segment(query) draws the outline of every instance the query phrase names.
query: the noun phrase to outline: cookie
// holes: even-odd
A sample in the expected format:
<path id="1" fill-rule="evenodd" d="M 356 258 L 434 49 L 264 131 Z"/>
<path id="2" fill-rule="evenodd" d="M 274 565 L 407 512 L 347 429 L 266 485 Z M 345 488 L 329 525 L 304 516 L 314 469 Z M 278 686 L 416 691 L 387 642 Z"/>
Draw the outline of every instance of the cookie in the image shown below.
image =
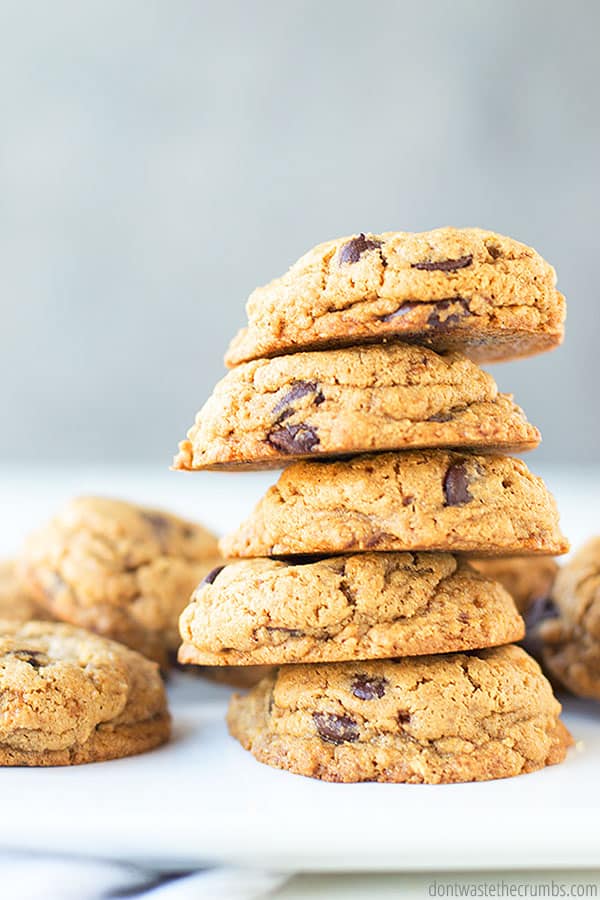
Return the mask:
<path id="1" fill-rule="evenodd" d="M 177 621 L 194 588 L 218 558 L 216 538 L 200 525 L 183 520 L 167 513 L 105 498 L 82 497 L 73 500 L 46 526 L 28 540 L 20 558 L 21 577 L 39 604 L 56 618 L 91 630 L 120 642 L 167 666 L 169 654 L 175 652 L 179 643 Z"/>
<path id="2" fill-rule="evenodd" d="M 167 741 L 170 733 L 170 721 L 164 687 L 156 664 L 121 645 L 68 625 L 36 621 L 21 623 L 2 621 L 0 625 L 0 695 L 2 699 L 0 722 L 0 766 L 59 766 L 106 760 L 145 752 Z"/>
<path id="3" fill-rule="evenodd" d="M 459 352 L 440 355 L 428 349 L 398 343 L 384 346 L 361 347 L 290 355 L 269 360 L 257 360 L 235 368 L 221 381 L 201 411 L 174 461 L 174 468 L 185 469 L 280 467 L 291 460 L 320 456 L 355 454 L 361 452 L 430 447 L 466 447 L 518 452 L 536 447 L 541 437 L 509 395 L 499 394 L 493 378 Z"/>
<path id="4" fill-rule="evenodd" d="M 281 556 L 297 554 L 333 554 L 367 550 L 394 551 L 438 550 L 498 556 L 531 553 L 560 554 L 569 548 L 559 529 L 557 507 L 541 479 L 531 474 L 521 460 L 508 457 L 434 450 L 361 456 L 338 462 L 297 462 L 288 467 L 260 501 L 246 522 L 220 543 L 224 557 Z"/>
<path id="5" fill-rule="evenodd" d="M 523 774 L 563 760 L 572 738 L 558 717 L 561 708 L 538 665 L 520 647 L 510 646 L 468 653 L 377 661 L 314 665 L 284 666 L 248 694 L 232 698 L 227 720 L 231 734 L 261 762 L 302 775 L 338 782 L 370 781 L 428 783 L 479 781 Z"/>
<path id="6" fill-rule="evenodd" d="M 475 560 L 473 564 L 478 570 L 491 579 L 499 581 L 506 589 L 514 600 L 519 611 L 523 613 L 533 604 L 549 597 L 559 568 L 557 563 L 552 557 L 509 557 L 497 559 L 489 559 Z"/>
<path id="7" fill-rule="evenodd" d="M 448 554 L 426 553 L 368 553 L 327 558 L 303 563 L 261 559 L 244 560 L 227 566 L 197 588 L 179 621 L 183 645 L 179 653 L 180 662 L 218 666 L 330 662 L 452 652 L 509 643 L 524 637 L 524 626 L 512 600 L 501 585 L 475 572 L 465 561 Z"/>
<path id="8" fill-rule="evenodd" d="M 552 592 L 553 605 L 546 604 L 538 613 L 538 622 L 529 624 L 531 629 L 538 628 L 542 646 L 542 660 L 550 675 L 575 695 L 600 700 L 600 537 L 595 537 L 584 545 L 559 571 Z"/>
<path id="9" fill-rule="evenodd" d="M 33 619 L 42 619 L 47 617 L 24 587 L 18 578 L 14 561 L 10 560 L 0 561 L 0 619 L 23 622 Z"/>
<path id="10" fill-rule="evenodd" d="M 253 359 L 306 350 L 399 339 L 430 346 L 437 350 L 461 350 L 475 360 L 489 362 L 523 357 L 549 350 L 562 343 L 566 301 L 556 289 L 556 272 L 533 249 L 510 238 L 477 228 L 456 229 L 446 227 L 423 233 L 390 232 L 377 235 L 371 233 L 329 241 L 310 250 L 281 277 L 251 293 L 246 309 L 249 324 L 233 339 L 225 358 L 229 367 Z"/>

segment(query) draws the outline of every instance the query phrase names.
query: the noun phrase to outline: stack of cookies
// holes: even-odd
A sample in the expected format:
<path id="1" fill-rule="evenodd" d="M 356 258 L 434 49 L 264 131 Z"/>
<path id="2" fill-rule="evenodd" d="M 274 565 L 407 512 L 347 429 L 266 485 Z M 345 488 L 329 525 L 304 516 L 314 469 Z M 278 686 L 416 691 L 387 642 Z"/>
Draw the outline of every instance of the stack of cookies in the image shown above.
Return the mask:
<path id="1" fill-rule="evenodd" d="M 222 541 L 221 550 L 232 561 L 207 575 L 180 618 L 180 662 L 217 666 L 276 666 L 246 695 L 233 697 L 229 714 L 230 732 L 263 763 L 331 781 L 446 782 L 489 779 L 528 772 L 563 759 L 571 738 L 559 719 L 560 707 L 536 662 L 512 643 L 524 636 L 523 620 L 502 584 L 470 565 L 468 556 L 556 555 L 567 551 L 553 498 L 523 462 L 506 454 L 535 448 L 541 437 L 510 396 L 499 393 L 494 380 L 475 363 L 533 355 L 561 343 L 565 301 L 555 288 L 555 271 L 531 248 L 488 231 L 446 228 L 420 234 L 365 234 L 320 245 L 300 259 L 287 274 L 253 293 L 247 304 L 249 324 L 234 340 L 225 359 L 233 369 L 217 386 L 176 455 L 175 468 L 187 470 L 287 467 L 244 524 Z"/>

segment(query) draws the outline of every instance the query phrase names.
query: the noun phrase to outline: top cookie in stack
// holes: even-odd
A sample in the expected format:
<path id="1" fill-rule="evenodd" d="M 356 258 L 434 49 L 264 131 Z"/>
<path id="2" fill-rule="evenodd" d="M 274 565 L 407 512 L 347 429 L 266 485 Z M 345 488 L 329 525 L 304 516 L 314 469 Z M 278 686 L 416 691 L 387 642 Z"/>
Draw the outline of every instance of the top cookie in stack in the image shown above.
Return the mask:
<path id="1" fill-rule="evenodd" d="M 288 467 L 243 525 L 220 543 L 225 556 L 238 559 L 208 575 L 180 619 L 180 662 L 210 665 L 282 665 L 247 697 L 233 700 L 229 720 L 231 732 L 262 761 L 300 773 L 333 780 L 454 781 L 515 775 L 562 759 L 571 738 L 558 720 L 559 706 L 536 664 L 519 649 L 501 646 L 523 637 L 523 622 L 506 590 L 453 554 L 491 555 L 558 554 L 567 550 L 553 497 L 521 461 L 503 454 L 535 448 L 541 437 L 509 395 L 500 394 L 493 379 L 473 361 L 517 358 L 553 348 L 563 339 L 564 299 L 555 289 L 555 271 L 532 249 L 489 231 L 447 228 L 421 234 L 364 234 L 323 244 L 306 254 L 285 276 L 252 293 L 247 305 L 249 324 L 234 340 L 225 360 L 235 368 L 219 383 L 179 449 L 173 466 L 185 470 Z M 426 686 L 415 704 L 415 685 Z"/>

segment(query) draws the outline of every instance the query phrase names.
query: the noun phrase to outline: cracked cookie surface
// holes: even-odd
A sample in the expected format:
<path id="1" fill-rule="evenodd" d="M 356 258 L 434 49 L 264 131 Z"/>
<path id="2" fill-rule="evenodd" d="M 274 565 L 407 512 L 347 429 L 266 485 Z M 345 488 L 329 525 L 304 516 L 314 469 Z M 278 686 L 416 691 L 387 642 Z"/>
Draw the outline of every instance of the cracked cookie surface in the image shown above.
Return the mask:
<path id="1" fill-rule="evenodd" d="M 555 579 L 559 570 L 556 560 L 550 557 L 505 557 L 507 558 L 474 560 L 473 564 L 480 572 L 493 580 L 499 581 L 512 597 L 519 611 L 523 614 L 531 605 L 550 597 Z"/>
<path id="2" fill-rule="evenodd" d="M 595 537 L 586 543 L 559 571 L 552 592 L 552 605 L 547 605 L 536 624 L 541 642 L 541 657 L 548 672 L 563 686 L 576 695 L 600 700 L 600 537 Z"/>
<path id="3" fill-rule="evenodd" d="M 558 717 L 561 709 L 539 667 L 520 647 L 509 646 L 471 653 L 336 664 L 285 666 L 246 695 L 232 698 L 227 720 L 231 734 L 261 762 L 307 776 L 338 782 L 376 781 L 422 783 L 441 783 L 487 780 L 524 774 L 561 761 L 573 739 Z"/>
<path id="4" fill-rule="evenodd" d="M 533 249 L 513 239 L 480 229 L 446 227 L 420 233 L 392 232 L 341 238 L 320 244 L 298 260 L 285 275 L 253 291 L 246 305 L 248 325 L 232 340 L 225 359 L 229 367 L 253 359 L 310 349 L 357 344 L 394 338 L 416 342 L 444 350 L 461 350 L 478 361 L 494 361 L 522 357 L 549 350 L 561 343 L 564 331 L 565 301 L 556 288 L 555 270 Z"/>
<path id="5" fill-rule="evenodd" d="M 367 550 L 390 551 L 435 550 L 497 556 L 532 553 L 559 554 L 568 550 L 568 544 L 560 532 L 556 504 L 541 479 L 531 474 L 522 461 L 510 457 L 433 450 L 361 456 L 338 462 L 300 462 L 291 464 L 259 502 L 248 519 L 235 532 L 220 541 L 224 557 L 283 556 L 298 554 L 333 554 Z"/>
<path id="6" fill-rule="evenodd" d="M 81 497 L 73 500 L 48 524 L 27 541 L 19 560 L 20 576 L 39 604 L 56 618 L 91 630 L 132 647 L 167 667 L 169 654 L 175 653 L 179 643 L 177 623 L 179 614 L 188 602 L 192 590 L 219 559 L 216 538 L 203 527 L 165 512 L 105 498 Z"/>
<path id="7" fill-rule="evenodd" d="M 0 621 L 0 766 L 60 766 L 105 760 L 144 752 L 165 742 L 169 738 L 170 722 L 164 687 L 156 664 L 121 645 L 68 625 L 35 621 L 24 623 Z"/>
<path id="8" fill-rule="evenodd" d="M 500 394 L 492 377 L 460 353 L 441 355 L 425 348 L 398 343 L 388 345 L 294 354 L 273 359 L 256 360 L 233 369 L 218 385 L 200 412 L 174 460 L 174 468 L 184 469 L 278 467 L 295 459 L 373 451 L 430 447 L 468 447 L 517 452 L 535 447 L 541 437 L 509 395 Z"/>
<path id="9" fill-rule="evenodd" d="M 232 563 L 197 588 L 179 621 L 183 645 L 179 653 L 179 662 L 224 666 L 338 661 L 440 653 L 506 644 L 524 637 L 524 625 L 509 594 L 499 584 L 476 573 L 465 560 L 443 553 L 367 553 L 322 559 L 304 564 L 267 559 L 253 559 Z"/>

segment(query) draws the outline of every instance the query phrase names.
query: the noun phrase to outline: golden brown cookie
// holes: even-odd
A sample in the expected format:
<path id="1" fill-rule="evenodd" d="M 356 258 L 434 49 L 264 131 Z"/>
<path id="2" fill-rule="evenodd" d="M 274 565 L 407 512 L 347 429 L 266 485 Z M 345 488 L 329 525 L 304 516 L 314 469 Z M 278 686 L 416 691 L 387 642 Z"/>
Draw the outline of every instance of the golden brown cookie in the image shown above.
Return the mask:
<path id="1" fill-rule="evenodd" d="M 546 605 L 531 628 L 537 627 L 542 643 L 542 660 L 552 677 L 574 694 L 600 700 L 600 537 L 595 537 L 587 542 L 559 571 L 552 592 L 553 605 Z"/>
<path id="2" fill-rule="evenodd" d="M 164 512 L 106 498 L 82 497 L 73 500 L 57 514 L 53 520 L 29 539 L 20 558 L 21 576 L 38 603 L 55 617 L 119 641 L 166 666 L 169 653 L 175 651 L 179 643 L 178 616 L 187 603 L 194 587 L 218 560 L 217 539 L 201 526 Z"/>
<path id="3" fill-rule="evenodd" d="M 392 232 L 341 238 L 318 245 L 296 262 L 286 274 L 252 293 L 246 306 L 248 325 L 233 340 L 225 358 L 229 367 L 253 359 L 312 349 L 377 342 L 392 338 L 425 344 L 437 350 L 459 350 L 479 361 L 496 361 L 532 355 L 554 348 L 563 340 L 565 301 L 556 288 L 556 272 L 533 249 L 510 238 L 477 228 L 461 229 L 446 227 L 423 233 Z"/>
<path id="4" fill-rule="evenodd" d="M 493 646 L 518 640 L 524 636 L 524 625 L 511 598 L 501 585 L 475 572 L 465 560 L 441 553 L 363 553 L 300 563 L 265 559 L 245 560 L 228 565 L 198 587 L 179 621 L 183 645 L 179 652 L 179 662 L 219 666 L 328 662 L 440 653 Z"/>
<path id="5" fill-rule="evenodd" d="M 360 347 L 309 353 L 299 353 L 273 359 L 257 360 L 235 368 L 221 381 L 201 411 L 174 461 L 175 468 L 192 470 L 214 468 L 274 468 L 296 459 L 362 452 L 431 447 L 466 447 L 517 452 L 537 446 L 541 437 L 509 395 L 499 394 L 493 378 L 459 352 L 441 355 L 424 348 L 399 343 L 385 346 Z"/>
<path id="6" fill-rule="evenodd" d="M 33 619 L 44 619 L 48 617 L 35 601 L 18 578 L 14 560 L 0 561 L 0 619 L 23 622 Z"/>
<path id="7" fill-rule="evenodd" d="M 541 479 L 531 474 L 522 461 L 508 457 L 429 450 L 355 457 L 341 462 L 297 462 L 288 467 L 260 501 L 247 521 L 220 543 L 225 557 L 282 556 L 297 554 L 333 554 L 367 550 L 394 551 L 436 550 L 498 556 L 533 553 L 560 554 L 569 547 L 559 530 L 556 505 Z"/>
<path id="8" fill-rule="evenodd" d="M 299 774 L 336 782 L 370 781 L 428 783 L 479 781 L 523 774 L 563 760 L 572 738 L 558 717 L 561 709 L 539 667 L 520 647 L 510 646 L 467 653 L 390 660 L 316 665 L 284 666 L 245 696 L 233 696 L 227 718 L 231 734 L 261 762 Z"/>
<path id="9" fill-rule="evenodd" d="M 489 559 L 475 560 L 473 564 L 478 570 L 491 579 L 499 581 L 513 598 L 519 611 L 523 613 L 535 602 L 549 597 L 559 568 L 557 562 L 552 557 L 508 557 L 497 559 Z"/>
<path id="10" fill-rule="evenodd" d="M 0 766 L 61 766 L 111 759 L 145 752 L 167 741 L 170 733 L 170 721 L 164 688 L 157 665 L 123 646 L 69 625 L 33 621 L 25 623 L 2 621 L 0 625 Z"/>

